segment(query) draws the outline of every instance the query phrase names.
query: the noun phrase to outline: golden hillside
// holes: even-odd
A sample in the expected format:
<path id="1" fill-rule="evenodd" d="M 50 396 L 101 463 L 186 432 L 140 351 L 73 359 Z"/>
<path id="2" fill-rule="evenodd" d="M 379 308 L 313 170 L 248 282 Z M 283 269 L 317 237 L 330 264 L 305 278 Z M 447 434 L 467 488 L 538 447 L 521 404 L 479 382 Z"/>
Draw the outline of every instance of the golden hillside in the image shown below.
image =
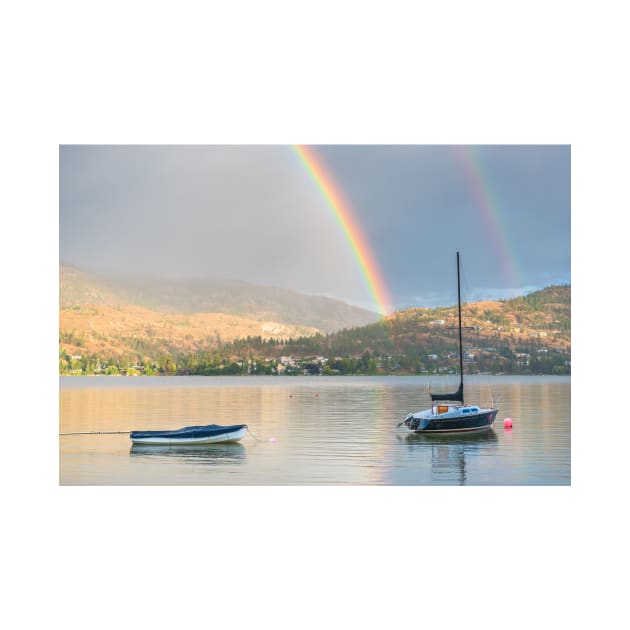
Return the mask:
<path id="1" fill-rule="evenodd" d="M 154 311 L 136 306 L 83 305 L 72 307 L 61 308 L 59 313 L 60 347 L 71 355 L 86 353 L 104 357 L 130 355 L 142 356 L 151 354 L 160 349 L 187 353 L 214 348 L 220 343 L 250 336 L 254 337 L 284 339 L 315 334 L 319 331 L 312 327 L 291 325 L 270 321 L 261 321 L 229 314 L 209 313 L 173 314 Z"/>

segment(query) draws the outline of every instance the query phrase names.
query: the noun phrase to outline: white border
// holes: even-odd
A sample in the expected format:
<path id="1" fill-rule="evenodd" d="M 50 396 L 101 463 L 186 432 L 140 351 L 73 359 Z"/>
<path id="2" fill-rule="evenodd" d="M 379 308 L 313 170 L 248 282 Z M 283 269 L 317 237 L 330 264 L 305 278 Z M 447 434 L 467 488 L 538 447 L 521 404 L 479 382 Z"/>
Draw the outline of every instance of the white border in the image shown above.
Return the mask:
<path id="1" fill-rule="evenodd" d="M 61 622 L 66 627 L 180 627 L 199 621 L 245 628 L 400 627 L 409 623 L 444 627 L 529 628 L 596 618 L 604 625 L 623 614 L 613 562 L 628 555 L 620 536 L 628 521 L 619 511 L 616 445 L 592 423 L 611 424 L 609 415 L 592 416 L 592 391 L 619 388 L 627 372 L 614 357 L 620 337 L 612 335 L 622 287 L 615 279 L 626 231 L 613 229 L 626 206 L 627 97 L 622 93 L 628 54 L 624 20 L 613 2 L 601 2 L 593 12 L 571 2 L 496 3 L 328 3 L 151 3 L 114 1 L 106 4 L 70 2 L 17 4 L 3 10 L 4 112 L 3 268 L 5 272 L 5 379 L 10 382 L 5 410 L 5 541 L 10 548 L 5 567 L 12 580 L 7 589 L 7 610 L 39 624 Z M 78 143 L 352 142 L 467 143 L 570 143 L 572 147 L 572 205 L 574 360 L 573 486 L 568 488 L 59 488 L 55 433 L 58 396 L 54 339 L 57 334 L 57 144 Z M 626 427 L 618 426 L 616 442 L 625 446 Z M 6 439 L 35 431 L 36 441 Z M 455 594 L 453 583 L 475 587 Z"/>

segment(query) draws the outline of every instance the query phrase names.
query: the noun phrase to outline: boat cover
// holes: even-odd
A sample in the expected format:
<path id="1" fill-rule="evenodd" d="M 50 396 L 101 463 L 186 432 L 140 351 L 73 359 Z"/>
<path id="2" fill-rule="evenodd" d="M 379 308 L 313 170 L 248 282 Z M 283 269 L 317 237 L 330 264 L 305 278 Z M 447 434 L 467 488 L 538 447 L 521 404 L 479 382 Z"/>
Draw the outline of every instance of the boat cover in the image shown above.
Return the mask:
<path id="1" fill-rule="evenodd" d="M 209 437 L 237 431 L 248 425 L 243 424 L 227 426 L 212 424 L 210 425 L 190 426 L 175 430 L 153 431 L 133 431 L 130 435 L 131 438 L 169 437 L 181 438 L 179 439 Z"/>

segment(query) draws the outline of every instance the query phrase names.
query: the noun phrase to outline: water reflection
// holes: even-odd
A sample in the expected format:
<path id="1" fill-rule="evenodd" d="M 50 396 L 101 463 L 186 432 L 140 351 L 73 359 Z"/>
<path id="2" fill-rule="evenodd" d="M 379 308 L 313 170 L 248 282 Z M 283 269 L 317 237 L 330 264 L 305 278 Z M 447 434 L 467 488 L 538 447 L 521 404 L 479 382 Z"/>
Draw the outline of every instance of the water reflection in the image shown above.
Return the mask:
<path id="1" fill-rule="evenodd" d="M 430 452 L 431 464 L 431 470 L 433 481 L 440 483 L 456 483 L 460 485 L 465 485 L 467 478 L 467 468 L 473 460 L 477 461 L 482 456 L 496 450 L 498 439 L 493 429 L 486 431 L 451 435 L 408 433 L 405 438 L 410 454 L 425 454 Z M 425 453 L 417 453 L 421 450 Z"/>
<path id="2" fill-rule="evenodd" d="M 152 459 L 169 458 L 179 459 L 183 462 L 192 462 L 196 464 L 208 465 L 238 463 L 245 462 L 246 449 L 243 445 L 235 443 L 228 443 L 224 444 L 192 445 L 153 445 L 133 444 L 129 452 L 132 458 Z"/>

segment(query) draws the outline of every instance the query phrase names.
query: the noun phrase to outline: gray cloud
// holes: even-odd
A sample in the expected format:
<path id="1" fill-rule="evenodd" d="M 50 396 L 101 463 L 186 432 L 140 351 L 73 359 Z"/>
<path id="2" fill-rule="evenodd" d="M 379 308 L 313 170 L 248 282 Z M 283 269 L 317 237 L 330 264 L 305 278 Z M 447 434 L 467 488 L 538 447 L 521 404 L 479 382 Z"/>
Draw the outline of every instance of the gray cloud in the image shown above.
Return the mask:
<path id="1" fill-rule="evenodd" d="M 344 237 L 312 181 L 287 146 L 65 146 L 60 148 L 60 256 L 63 261 L 92 271 L 149 274 L 173 277 L 212 277 L 231 278 L 337 297 L 373 309 L 363 280 Z M 519 289 L 508 284 L 497 245 L 481 217 L 476 198 L 449 146 L 325 146 L 315 148 L 355 213 L 374 252 L 397 306 L 451 302 L 454 295 L 454 251 L 461 249 L 469 288 L 477 296 L 492 291 L 494 297 L 509 296 Z M 570 147 L 548 146 L 478 146 L 476 153 L 505 229 L 504 235 L 522 287 L 540 287 L 557 281 L 570 281 Z"/>
<path id="2" fill-rule="evenodd" d="M 234 278 L 318 293 L 330 292 L 362 299 L 362 292 L 354 289 L 360 277 L 337 229 L 292 153 L 285 147 L 61 147 L 61 201 L 60 244 L 62 260 L 96 271 L 151 273 L 170 276 Z"/>

